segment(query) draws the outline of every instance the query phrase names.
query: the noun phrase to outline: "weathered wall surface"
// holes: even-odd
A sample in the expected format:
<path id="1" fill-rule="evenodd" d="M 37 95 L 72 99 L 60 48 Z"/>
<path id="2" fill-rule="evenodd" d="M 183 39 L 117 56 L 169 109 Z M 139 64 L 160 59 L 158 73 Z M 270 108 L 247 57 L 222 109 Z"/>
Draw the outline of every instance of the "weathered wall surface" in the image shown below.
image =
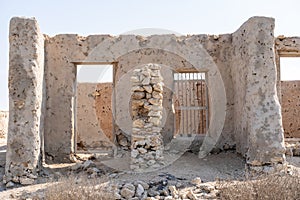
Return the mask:
<path id="1" fill-rule="evenodd" d="M 166 77 L 172 76 L 170 68 L 177 70 L 193 70 L 208 71 L 208 80 L 212 84 L 210 102 L 211 107 L 214 112 L 211 116 L 211 124 L 210 135 L 216 134 L 210 137 L 208 146 L 215 144 L 220 137 L 220 133 L 223 131 L 220 147 L 225 143 L 234 144 L 231 123 L 226 123 L 223 130 L 226 101 L 231 102 L 232 94 L 225 96 L 224 85 L 226 85 L 226 91 L 230 92 L 231 84 L 229 73 L 228 57 L 231 40 L 231 35 L 223 35 L 218 37 L 212 36 L 202 35 L 183 37 L 177 37 L 173 35 L 155 36 L 151 36 L 146 38 L 135 36 L 126 36 L 112 37 L 104 35 L 97 35 L 85 37 L 70 34 L 68 35 L 59 35 L 51 38 L 46 36 L 45 49 L 46 54 L 45 63 L 45 75 L 47 95 L 45 122 L 45 152 L 48 159 L 53 159 L 57 162 L 68 161 L 69 154 L 73 152 L 74 135 L 72 131 L 74 121 L 72 115 L 75 79 L 76 79 L 75 63 L 88 62 L 119 63 L 116 69 L 116 91 L 120 91 L 116 95 L 116 116 L 120 118 L 126 119 L 126 124 L 128 124 L 129 110 L 129 81 L 132 69 L 139 65 L 149 63 L 155 63 L 162 64 L 171 68 L 163 67 L 162 74 L 166 82 L 166 91 L 170 97 L 165 102 L 166 111 L 169 116 L 162 123 L 170 124 L 174 123 L 174 118 L 172 118 L 172 103 L 171 93 L 173 85 L 168 86 L 168 82 L 173 80 Z M 131 128 L 127 129 L 127 125 L 122 126 L 125 122 L 116 118 L 116 126 L 127 134 L 131 134 Z M 168 131 L 166 138 L 170 138 L 173 134 L 173 126 L 166 126 L 165 134 Z M 229 122 L 232 117 L 231 108 L 229 103 L 227 108 L 226 121 Z M 122 108 L 123 115 L 119 115 L 117 108 Z M 132 57 L 133 59 L 126 60 L 127 57 Z M 169 73 L 164 73 L 165 69 Z M 213 86 L 216 81 L 217 85 Z M 171 54 L 175 56 L 167 56 Z M 121 106 L 125 103 L 125 107 Z"/>
<path id="2" fill-rule="evenodd" d="M 43 121 L 41 120 L 43 103 L 44 61 L 44 38 L 39 29 L 37 22 L 34 18 L 16 18 L 11 18 L 10 25 L 10 30 L 9 39 L 10 45 L 9 68 L 9 121 L 6 158 L 5 177 L 5 182 L 13 181 L 24 185 L 33 183 L 34 179 L 37 174 L 41 159 L 41 136 L 43 132 Z"/>
<path id="3" fill-rule="evenodd" d="M 282 118 L 285 137 L 292 138 L 300 138 L 300 118 L 299 120 L 300 112 L 300 81 L 281 81 L 281 91 L 282 99 L 281 103 L 282 109 Z"/>
<path id="4" fill-rule="evenodd" d="M 74 34 L 67 34 L 63 35 L 58 35 L 52 38 L 45 36 L 45 71 L 46 93 L 45 127 L 45 138 L 44 136 L 45 143 L 44 150 L 45 148 L 46 161 L 57 162 L 69 162 L 69 155 L 74 152 L 74 143 L 75 135 L 73 130 L 74 124 L 74 119 L 72 114 L 74 105 L 76 74 L 76 65 L 71 61 L 84 61 L 89 52 L 99 43 L 109 37 L 104 35 L 100 36 L 89 36 L 88 38 L 79 36 Z"/>
<path id="5" fill-rule="evenodd" d="M 8 120 L 9 114 L 8 116 L 8 111 L 0 111 L 0 138 L 5 138 L 7 137 L 8 127 Z"/>
<path id="6" fill-rule="evenodd" d="M 299 57 L 300 55 L 300 37 L 293 37 L 277 36 L 279 37 L 275 38 L 275 53 L 276 57 L 277 77 L 277 88 L 278 96 L 281 103 L 281 96 L 282 98 L 281 91 L 281 80 L 280 73 L 281 69 L 280 62 L 280 57 Z"/>
<path id="7" fill-rule="evenodd" d="M 288 37 L 280 36 L 275 39 L 276 51 L 277 51 L 279 56 L 285 57 L 296 56 L 300 56 L 300 37 Z"/>
<path id="8" fill-rule="evenodd" d="M 261 17 L 250 18 L 250 19 L 239 28 L 233 35 L 234 57 L 232 61 L 232 74 L 234 85 L 234 95 L 235 133 L 238 144 L 238 149 L 242 154 L 246 154 L 248 164 L 257 165 L 280 162 L 284 162 L 284 151 L 283 134 L 281 112 L 276 91 L 276 75 L 275 56 L 273 30 L 274 30 L 274 19 Z"/>
<path id="9" fill-rule="evenodd" d="M 200 35 L 177 37 L 173 35 L 159 35 L 144 37 L 129 35 L 114 37 L 103 35 L 96 35 L 85 37 L 74 35 L 60 35 L 53 37 L 46 37 L 45 48 L 46 55 L 45 64 L 45 75 L 47 94 L 45 125 L 45 154 L 57 161 L 67 161 L 69 155 L 73 150 L 74 133 L 72 132 L 74 123 L 72 115 L 76 75 L 75 65 L 83 62 L 94 63 L 108 63 L 115 64 L 115 89 L 116 93 L 114 102 L 115 108 L 116 135 L 119 131 L 130 137 L 132 126 L 128 121 L 130 117 L 129 107 L 130 101 L 130 78 L 132 74 L 132 70 L 144 64 L 155 63 L 162 65 L 162 75 L 165 81 L 164 94 L 164 109 L 162 122 L 164 128 L 162 134 L 165 142 L 169 142 L 174 133 L 174 113 L 172 109 L 172 103 L 174 87 L 172 77 L 172 71 L 207 71 L 207 83 L 209 90 L 210 124 L 204 144 L 200 151 L 205 156 L 215 145 L 220 148 L 237 147 L 238 151 L 247 156 L 250 164 L 261 164 L 279 161 L 283 161 L 283 136 L 280 109 L 275 88 L 276 75 L 273 32 L 274 24 L 273 19 L 260 17 L 255 17 L 246 22 L 236 33 L 216 36 Z"/>
<path id="10" fill-rule="evenodd" d="M 77 83 L 77 104 L 76 111 L 77 127 L 76 125 L 77 138 L 78 150 L 87 149 L 85 150 L 94 149 L 100 149 L 104 150 L 112 146 L 114 139 L 112 132 L 113 128 L 112 123 L 112 110 L 111 108 L 112 104 L 111 100 L 112 94 L 112 83 Z"/>
<path id="11" fill-rule="evenodd" d="M 162 75 L 164 79 L 164 98 L 163 105 L 164 109 L 162 122 L 163 126 L 162 134 L 164 139 L 164 142 L 167 143 L 171 140 L 174 134 L 174 121 L 173 103 L 174 91 L 173 72 L 193 72 L 202 71 L 206 67 L 205 64 L 198 66 L 194 66 L 179 54 L 175 54 L 161 49 L 148 49 L 146 48 L 133 51 L 123 55 L 118 60 L 118 65 L 116 73 L 116 80 L 122 79 L 123 83 L 127 83 L 128 82 L 134 66 L 138 66 L 143 64 L 152 63 L 162 64 Z M 226 96 L 221 98 L 227 102 L 225 123 L 222 129 L 222 135 L 216 139 L 218 139 L 218 147 L 222 149 L 225 144 L 232 147 L 235 143 L 234 141 L 232 117 L 233 116 L 232 109 L 232 82 L 230 74 L 230 65 L 228 61 L 231 55 L 231 35 L 207 36 L 209 35 L 198 35 L 191 37 L 181 37 L 176 40 L 184 45 L 184 41 L 188 41 L 187 47 L 192 43 L 200 45 L 199 49 L 204 49 L 207 54 L 205 57 L 210 57 L 221 73 L 222 79 L 219 83 L 220 85 L 224 81 Z M 125 94 L 130 91 L 128 86 L 116 84 L 116 105 L 120 105 L 116 109 L 117 122 L 123 127 L 123 131 L 131 133 L 131 125 L 127 123 L 127 118 L 129 97 L 122 95 L 118 93 Z M 217 86 L 213 83 L 211 83 L 213 88 Z M 147 37 L 143 39 L 147 42 Z"/>

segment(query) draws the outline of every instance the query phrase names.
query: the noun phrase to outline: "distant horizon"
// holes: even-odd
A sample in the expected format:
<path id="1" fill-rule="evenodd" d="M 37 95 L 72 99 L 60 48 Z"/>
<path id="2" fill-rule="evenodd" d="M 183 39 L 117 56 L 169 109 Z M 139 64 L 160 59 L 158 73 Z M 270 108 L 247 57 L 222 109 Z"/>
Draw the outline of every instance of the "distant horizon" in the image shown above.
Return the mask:
<path id="1" fill-rule="evenodd" d="M 101 34 L 118 35 L 132 33 L 140 33 L 145 35 L 153 33 L 174 33 L 180 35 L 209 34 L 211 35 L 228 34 L 235 32 L 245 21 L 254 16 L 263 16 L 275 18 L 275 36 L 281 35 L 290 36 L 300 36 L 300 28 L 299 24 L 300 14 L 298 10 L 300 6 L 300 1 L 294 0 L 288 0 L 283 3 L 286 5 L 293 5 L 284 10 L 281 2 L 268 0 L 262 1 L 255 0 L 251 1 L 240 1 L 236 0 L 218 1 L 207 1 L 203 2 L 198 0 L 182 1 L 166 0 L 162 1 L 156 0 L 142 2 L 137 0 L 125 1 L 119 1 L 115 0 L 107 1 L 103 1 L 90 0 L 83 5 L 81 1 L 77 0 L 69 1 L 62 1 L 54 0 L 50 2 L 30 0 L 26 1 L 14 0 L 0 2 L 0 22 L 4 28 L 0 29 L 0 43 L 2 55 L 0 61 L 0 110 L 8 110 L 8 69 L 9 43 L 8 39 L 9 29 L 9 22 L 12 17 L 16 16 L 35 17 L 39 24 L 42 33 L 52 36 L 60 34 L 76 34 L 84 36 L 95 34 Z M 284 79 L 300 79 L 300 58 L 297 62 L 285 60 L 284 58 L 281 66 L 286 66 L 282 75 Z"/>

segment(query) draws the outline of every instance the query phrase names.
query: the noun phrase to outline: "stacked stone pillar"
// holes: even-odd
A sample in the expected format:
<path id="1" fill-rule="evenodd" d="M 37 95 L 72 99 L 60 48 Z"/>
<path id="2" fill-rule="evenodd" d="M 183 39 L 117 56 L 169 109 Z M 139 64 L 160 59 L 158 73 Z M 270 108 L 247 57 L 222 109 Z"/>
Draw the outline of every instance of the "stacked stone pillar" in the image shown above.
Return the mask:
<path id="1" fill-rule="evenodd" d="M 132 94 L 131 99 L 131 107 L 133 123 L 131 145 L 131 170 L 140 171 L 158 168 L 162 165 L 163 155 L 163 143 L 161 133 L 161 129 L 163 93 L 163 79 L 160 72 L 161 66 L 156 64 L 148 64 L 139 69 L 135 69 L 131 78 L 132 86 L 131 90 Z"/>

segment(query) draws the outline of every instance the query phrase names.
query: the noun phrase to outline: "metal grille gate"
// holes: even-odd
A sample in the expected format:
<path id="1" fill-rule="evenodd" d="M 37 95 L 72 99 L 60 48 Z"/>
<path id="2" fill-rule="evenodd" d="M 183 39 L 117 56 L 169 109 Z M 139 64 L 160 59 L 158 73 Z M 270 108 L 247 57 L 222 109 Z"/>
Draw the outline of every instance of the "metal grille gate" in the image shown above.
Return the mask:
<path id="1" fill-rule="evenodd" d="M 194 134 L 205 134 L 207 130 L 208 126 L 208 92 L 205 77 L 205 73 L 188 73 L 174 73 L 175 105 L 174 103 L 175 111 L 175 134 L 182 136 L 191 136 Z"/>

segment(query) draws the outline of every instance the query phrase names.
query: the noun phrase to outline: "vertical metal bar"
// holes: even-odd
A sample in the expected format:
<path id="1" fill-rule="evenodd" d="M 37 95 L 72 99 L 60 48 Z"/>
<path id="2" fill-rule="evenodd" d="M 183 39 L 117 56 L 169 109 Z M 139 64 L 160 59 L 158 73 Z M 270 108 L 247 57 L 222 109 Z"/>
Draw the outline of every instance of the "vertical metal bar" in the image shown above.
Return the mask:
<path id="1" fill-rule="evenodd" d="M 190 82 L 190 73 L 187 73 L 187 77 L 186 79 L 187 87 L 186 92 L 187 90 L 187 101 L 186 103 L 189 108 L 191 106 L 190 103 L 191 94 L 190 96 L 191 91 Z M 190 116 L 191 112 L 188 108 L 187 113 L 188 117 L 187 115 L 188 128 L 188 132 L 187 130 L 188 137 L 190 137 L 191 130 L 191 126 L 190 121 L 191 121 Z"/>
<path id="2" fill-rule="evenodd" d="M 175 98 L 177 94 L 176 89 L 176 76 L 173 70 L 172 69 L 173 85 L 173 90 L 170 92 L 174 92 L 172 94 L 172 102 L 175 113 L 174 114 L 174 118 L 173 122 L 174 124 L 173 139 L 176 134 L 177 126 L 176 121 L 177 123 L 176 119 L 177 121 L 176 116 L 177 116 L 176 109 L 176 100 Z"/>
<path id="3" fill-rule="evenodd" d="M 183 104 L 183 97 L 184 93 L 182 92 L 184 92 L 183 83 L 183 75 L 184 74 L 180 73 L 180 78 L 181 92 L 181 96 L 179 104 L 180 108 Z M 180 109 L 180 122 L 181 130 L 180 135 L 182 136 L 184 132 L 184 113 L 182 109 Z"/>
<path id="4" fill-rule="evenodd" d="M 203 75 L 205 75 L 205 85 L 206 93 L 205 91 L 206 99 L 206 129 L 205 129 L 207 133 L 209 126 L 209 105 L 208 92 L 207 77 L 207 73 Z"/>
<path id="5" fill-rule="evenodd" d="M 201 72 L 199 81 L 200 85 L 200 105 L 203 106 L 203 93 L 202 78 L 202 74 Z M 203 125 L 204 127 L 203 122 L 203 110 L 201 110 L 200 113 L 201 129 L 201 133 L 203 133 Z"/>
<path id="6" fill-rule="evenodd" d="M 193 101 L 193 105 L 196 109 L 195 93 L 195 73 L 193 73 L 193 80 L 192 82 L 193 86 L 192 95 Z M 196 114 L 197 110 L 194 110 L 193 113 L 193 130 L 194 128 L 193 133 L 196 134 L 197 134 L 196 123 Z"/>
<path id="7" fill-rule="evenodd" d="M 200 102 L 198 101 L 200 101 L 199 96 L 199 83 L 198 85 L 199 77 L 199 73 L 197 73 L 196 89 L 197 91 L 196 90 L 197 100 L 197 106 L 200 106 Z M 200 129 L 200 118 L 199 113 L 200 115 L 200 110 L 197 110 L 197 120 L 196 118 L 197 122 L 197 132 L 201 132 L 199 131 Z"/>
<path id="8" fill-rule="evenodd" d="M 73 100 L 74 101 L 73 106 L 73 115 L 74 119 L 73 117 L 74 123 L 73 121 L 74 130 L 73 128 L 74 133 L 73 133 L 74 151 L 75 155 L 77 152 L 77 94 L 78 96 L 77 92 L 78 92 L 77 88 L 78 74 L 76 73 L 78 73 L 77 69 L 78 71 L 78 67 L 79 66 L 75 65 L 76 68 L 75 73 L 75 80 L 74 87 L 75 91 L 74 92 L 75 96 Z"/>

